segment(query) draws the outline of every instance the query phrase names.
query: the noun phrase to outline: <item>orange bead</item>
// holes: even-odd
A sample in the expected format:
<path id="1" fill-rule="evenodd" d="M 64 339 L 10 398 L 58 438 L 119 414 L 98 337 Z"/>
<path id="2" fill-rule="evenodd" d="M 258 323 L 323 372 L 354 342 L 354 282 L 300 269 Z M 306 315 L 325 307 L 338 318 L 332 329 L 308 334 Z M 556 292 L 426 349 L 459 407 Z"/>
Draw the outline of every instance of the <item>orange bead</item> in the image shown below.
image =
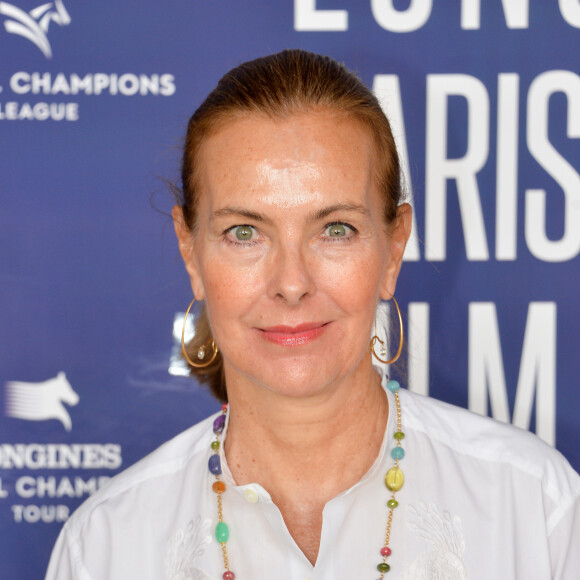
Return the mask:
<path id="1" fill-rule="evenodd" d="M 221 481 L 215 481 L 212 486 L 213 491 L 217 493 L 221 493 L 225 492 L 226 488 L 225 482 Z"/>

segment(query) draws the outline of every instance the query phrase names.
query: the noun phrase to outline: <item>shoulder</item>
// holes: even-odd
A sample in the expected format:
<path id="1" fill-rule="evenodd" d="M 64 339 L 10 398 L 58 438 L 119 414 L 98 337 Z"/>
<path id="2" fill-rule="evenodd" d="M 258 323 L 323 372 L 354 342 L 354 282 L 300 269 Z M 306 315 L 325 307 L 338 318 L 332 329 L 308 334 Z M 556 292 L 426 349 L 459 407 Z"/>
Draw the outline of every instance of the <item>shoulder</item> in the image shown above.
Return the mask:
<path id="1" fill-rule="evenodd" d="M 102 488 L 80 506 L 65 525 L 69 532 L 78 531 L 95 513 L 108 508 L 113 508 L 120 503 L 127 505 L 133 501 L 138 504 L 150 501 L 162 501 L 164 488 L 169 492 L 171 487 L 179 484 L 180 477 L 185 471 L 205 473 L 205 465 L 212 432 L 211 425 L 217 415 L 213 415 L 176 436 L 130 467 L 114 477 Z"/>
<path id="2" fill-rule="evenodd" d="M 555 501 L 571 504 L 580 497 L 580 477 L 561 454 L 535 435 L 525 430 L 481 416 L 462 408 L 440 401 L 405 391 L 401 391 L 401 401 L 406 429 L 412 434 L 417 434 L 432 448 L 446 448 L 458 462 L 467 460 L 481 469 L 496 469 L 500 468 L 527 476 L 528 480 L 534 480 L 541 485 L 543 491 Z"/>
<path id="3" fill-rule="evenodd" d="M 197 514 L 196 522 L 205 527 L 206 517 L 200 514 L 200 505 L 209 505 L 204 494 L 211 493 L 207 488 L 207 461 L 212 435 L 212 423 L 214 415 L 181 433 L 135 464 L 116 476 L 80 506 L 63 527 L 52 554 L 46 579 L 92 578 L 90 570 L 110 570 L 109 577 L 122 578 L 135 577 L 135 570 L 147 565 L 148 577 L 161 577 L 164 569 L 163 548 L 168 540 L 192 524 L 192 514 Z M 146 562 L 143 558 L 143 546 L 156 547 Z"/>

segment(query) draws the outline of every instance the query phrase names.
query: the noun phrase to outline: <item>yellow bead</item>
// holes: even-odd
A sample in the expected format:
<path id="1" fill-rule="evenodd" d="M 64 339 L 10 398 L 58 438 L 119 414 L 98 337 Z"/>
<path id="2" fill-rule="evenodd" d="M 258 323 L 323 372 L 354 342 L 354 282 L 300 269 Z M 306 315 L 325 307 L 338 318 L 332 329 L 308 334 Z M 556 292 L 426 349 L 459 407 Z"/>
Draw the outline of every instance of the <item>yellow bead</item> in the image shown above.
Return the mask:
<path id="1" fill-rule="evenodd" d="M 387 473 L 385 477 L 385 484 L 390 490 L 395 492 L 399 490 L 403 487 L 404 483 L 404 477 L 403 473 L 401 469 L 397 467 L 392 467 Z"/>

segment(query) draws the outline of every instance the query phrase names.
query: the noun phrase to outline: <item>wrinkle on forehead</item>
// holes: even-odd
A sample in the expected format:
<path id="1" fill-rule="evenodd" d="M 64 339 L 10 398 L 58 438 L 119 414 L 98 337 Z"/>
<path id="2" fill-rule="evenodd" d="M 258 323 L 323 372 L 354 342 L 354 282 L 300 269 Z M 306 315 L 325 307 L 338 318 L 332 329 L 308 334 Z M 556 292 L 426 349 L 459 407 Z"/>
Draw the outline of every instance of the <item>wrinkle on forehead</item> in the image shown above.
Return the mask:
<path id="1" fill-rule="evenodd" d="M 239 120 L 209 137 L 200 152 L 200 188 L 208 193 L 209 207 L 250 207 L 254 209 L 261 204 L 286 210 L 310 206 L 326 207 L 340 201 L 352 203 L 353 190 L 360 190 L 365 197 L 369 194 L 374 176 L 372 166 L 374 159 L 372 142 L 367 132 L 356 122 L 348 119 L 339 121 L 333 116 L 322 115 L 313 117 L 298 116 L 283 122 L 275 122 L 254 117 Z"/>

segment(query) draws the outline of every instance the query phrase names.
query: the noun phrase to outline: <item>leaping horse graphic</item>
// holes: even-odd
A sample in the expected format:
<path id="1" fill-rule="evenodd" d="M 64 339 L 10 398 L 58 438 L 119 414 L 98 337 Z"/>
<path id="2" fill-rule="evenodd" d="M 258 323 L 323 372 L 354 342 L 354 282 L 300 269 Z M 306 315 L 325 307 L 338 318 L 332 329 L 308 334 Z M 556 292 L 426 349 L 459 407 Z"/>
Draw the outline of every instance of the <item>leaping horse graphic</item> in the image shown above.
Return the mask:
<path id="1" fill-rule="evenodd" d="M 39 48 L 46 58 L 52 58 L 52 50 L 47 35 L 51 20 L 62 27 L 71 23 L 71 18 L 63 4 L 62 0 L 55 0 L 55 2 L 46 3 L 33 9 L 28 13 L 18 7 L 6 2 L 0 2 L 0 14 L 8 18 L 4 23 L 5 30 L 9 33 L 16 34 L 28 39 Z"/>
<path id="2" fill-rule="evenodd" d="M 50 419 L 56 419 L 60 421 L 68 432 L 72 429 L 72 423 L 70 415 L 63 403 L 73 406 L 79 402 L 79 396 L 73 389 L 64 372 L 59 372 L 55 377 L 39 383 L 33 383 L 18 381 L 11 381 L 6 383 L 6 416 L 15 418 L 36 421 L 42 421 Z"/>

